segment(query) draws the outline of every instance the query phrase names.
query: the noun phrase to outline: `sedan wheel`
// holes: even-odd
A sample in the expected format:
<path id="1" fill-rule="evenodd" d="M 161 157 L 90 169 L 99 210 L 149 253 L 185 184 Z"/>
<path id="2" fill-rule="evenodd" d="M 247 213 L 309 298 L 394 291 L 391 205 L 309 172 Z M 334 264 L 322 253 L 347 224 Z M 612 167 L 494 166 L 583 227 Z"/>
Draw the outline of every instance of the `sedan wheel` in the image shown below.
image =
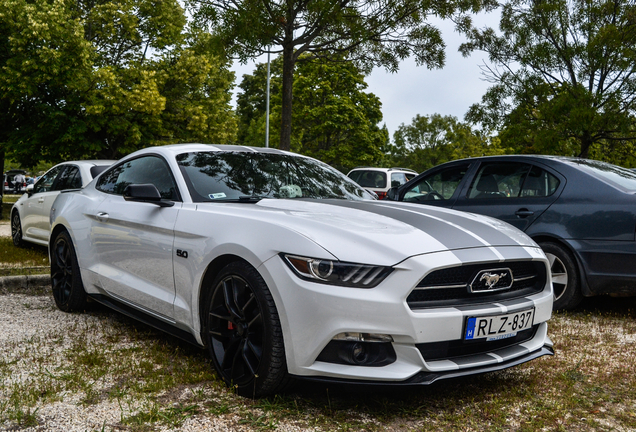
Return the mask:
<path id="1" fill-rule="evenodd" d="M 59 309 L 66 312 L 71 312 L 84 310 L 86 305 L 86 294 L 83 287 L 77 258 L 72 241 L 67 232 L 63 231 L 56 238 L 51 247 L 51 273 L 52 289 L 55 302 Z"/>
<path id="2" fill-rule="evenodd" d="M 247 397 L 258 397 L 282 390 L 289 381 L 287 374 L 281 328 L 276 309 L 268 288 L 256 270 L 246 263 L 234 262 L 225 267 L 216 278 L 206 304 L 205 323 L 206 342 L 217 371 L 228 385 L 237 389 L 238 394 Z"/>
<path id="3" fill-rule="evenodd" d="M 581 302 L 582 298 L 578 273 L 578 269 L 575 261 L 571 254 L 558 244 L 549 242 L 539 243 L 549 261 L 554 295 L 554 309 L 559 309 L 570 310 L 574 308 Z"/>
<path id="4" fill-rule="evenodd" d="M 13 242 L 15 246 L 20 247 L 24 246 L 24 242 L 22 236 L 22 230 L 20 217 L 18 212 L 14 210 L 11 220 L 11 230 Z"/>

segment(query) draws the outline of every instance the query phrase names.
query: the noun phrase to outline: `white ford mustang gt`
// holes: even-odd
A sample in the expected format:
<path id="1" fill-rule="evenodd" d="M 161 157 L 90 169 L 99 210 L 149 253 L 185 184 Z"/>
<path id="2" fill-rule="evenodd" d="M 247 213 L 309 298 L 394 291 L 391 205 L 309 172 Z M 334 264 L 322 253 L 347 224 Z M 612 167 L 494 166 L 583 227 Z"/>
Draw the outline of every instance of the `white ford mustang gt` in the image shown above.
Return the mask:
<path id="1" fill-rule="evenodd" d="M 520 231 L 496 219 L 434 207 L 372 200 L 368 193 L 331 167 L 313 159 L 273 149 L 191 144 L 150 148 L 135 152 L 112 166 L 82 190 L 60 193 L 52 208 L 50 249 L 53 296 L 61 311 L 81 311 L 89 298 L 208 349 L 217 372 L 242 395 L 259 396 L 281 391 L 295 378 L 392 384 L 427 384 L 439 379 L 504 369 L 553 352 L 546 325 L 552 310 L 552 292 L 548 263 L 540 247 Z"/>

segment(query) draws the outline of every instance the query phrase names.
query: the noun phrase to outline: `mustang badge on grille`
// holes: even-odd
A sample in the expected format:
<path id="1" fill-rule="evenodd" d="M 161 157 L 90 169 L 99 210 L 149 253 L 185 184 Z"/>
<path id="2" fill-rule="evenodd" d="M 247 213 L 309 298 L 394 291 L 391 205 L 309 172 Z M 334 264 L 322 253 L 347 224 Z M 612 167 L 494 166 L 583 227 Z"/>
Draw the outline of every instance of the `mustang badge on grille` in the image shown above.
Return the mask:
<path id="1" fill-rule="evenodd" d="M 489 273 L 483 273 L 480 279 L 480 282 L 485 280 L 485 284 L 487 288 L 492 288 L 498 283 L 500 279 L 506 276 L 506 273 L 495 274 Z"/>
<path id="2" fill-rule="evenodd" d="M 475 293 L 482 292 L 494 292 L 504 290 L 511 288 L 514 278 L 511 269 L 507 268 L 498 268 L 494 269 L 480 270 L 474 277 L 468 286 L 469 292 Z"/>

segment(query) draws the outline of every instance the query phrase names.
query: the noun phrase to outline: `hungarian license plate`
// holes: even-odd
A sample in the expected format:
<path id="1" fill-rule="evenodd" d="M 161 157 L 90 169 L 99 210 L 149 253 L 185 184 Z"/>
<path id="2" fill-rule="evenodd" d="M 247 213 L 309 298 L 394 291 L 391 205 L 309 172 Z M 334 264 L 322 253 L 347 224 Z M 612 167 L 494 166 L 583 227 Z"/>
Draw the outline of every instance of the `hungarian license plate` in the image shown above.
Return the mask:
<path id="1" fill-rule="evenodd" d="M 534 309 L 525 310 L 513 313 L 492 316 L 472 317 L 468 317 L 466 323 L 465 340 L 485 339 L 488 341 L 493 341 L 516 336 L 518 332 L 532 327 L 534 316 Z"/>

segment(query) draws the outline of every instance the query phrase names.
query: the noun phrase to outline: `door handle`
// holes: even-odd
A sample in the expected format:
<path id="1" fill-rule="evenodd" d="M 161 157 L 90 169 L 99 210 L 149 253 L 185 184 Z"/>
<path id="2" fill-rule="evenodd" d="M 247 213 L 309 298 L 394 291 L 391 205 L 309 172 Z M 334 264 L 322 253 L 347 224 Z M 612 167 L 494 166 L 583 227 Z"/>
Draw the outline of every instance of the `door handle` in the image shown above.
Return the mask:
<path id="1" fill-rule="evenodd" d="M 38 203 L 43 203 L 45 199 L 42 197 L 38 199 Z"/>
<path id="2" fill-rule="evenodd" d="M 528 209 L 523 208 L 518 210 L 515 213 L 515 215 L 521 218 L 525 218 L 533 215 L 534 213 L 533 211 L 529 211 Z"/>
<path id="3" fill-rule="evenodd" d="M 104 212 L 99 212 L 98 214 L 97 212 L 96 218 L 101 222 L 105 222 L 108 220 L 109 216 L 109 214 Z"/>

